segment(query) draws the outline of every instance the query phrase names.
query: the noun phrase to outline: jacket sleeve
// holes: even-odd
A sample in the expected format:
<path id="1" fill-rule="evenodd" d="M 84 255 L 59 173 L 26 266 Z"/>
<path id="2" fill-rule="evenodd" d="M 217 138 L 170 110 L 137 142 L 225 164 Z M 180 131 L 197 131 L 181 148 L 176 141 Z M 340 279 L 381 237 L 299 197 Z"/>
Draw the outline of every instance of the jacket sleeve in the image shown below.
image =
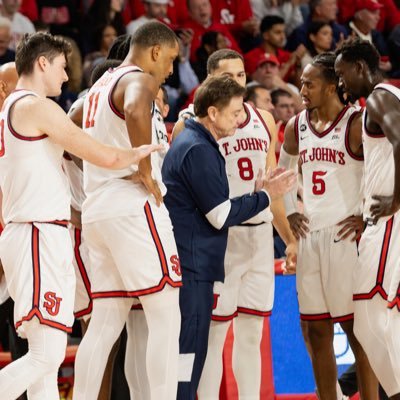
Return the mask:
<path id="1" fill-rule="evenodd" d="M 270 204 L 269 196 L 263 191 L 257 193 L 244 195 L 231 199 L 229 197 L 229 189 L 225 169 L 225 165 L 221 156 L 216 149 L 205 144 L 193 147 L 187 154 L 183 163 L 181 173 L 184 181 L 196 205 L 209 222 L 212 225 L 217 229 L 222 229 L 239 224 L 247 220 L 256 215 Z"/>

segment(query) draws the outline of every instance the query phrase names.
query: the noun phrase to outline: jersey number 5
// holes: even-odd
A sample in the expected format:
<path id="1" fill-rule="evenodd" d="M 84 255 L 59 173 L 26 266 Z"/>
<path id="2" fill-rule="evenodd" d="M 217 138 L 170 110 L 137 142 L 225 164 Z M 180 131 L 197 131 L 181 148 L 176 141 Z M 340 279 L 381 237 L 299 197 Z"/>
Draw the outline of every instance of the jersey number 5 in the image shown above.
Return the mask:
<path id="1" fill-rule="evenodd" d="M 248 157 L 245 157 L 238 159 L 237 165 L 238 163 L 239 174 L 241 179 L 246 181 L 251 180 L 254 178 L 253 166 L 252 165 L 251 159 L 247 158 Z"/>
<path id="2" fill-rule="evenodd" d="M 95 116 L 97 109 L 100 92 L 97 93 L 92 93 L 89 98 L 89 106 L 87 114 L 87 116 L 85 124 L 85 128 L 89 128 L 94 126 L 95 122 Z"/>
<path id="3" fill-rule="evenodd" d="M 320 195 L 324 194 L 326 189 L 325 182 L 322 178 L 322 177 L 326 175 L 327 171 L 314 171 L 312 175 L 312 180 L 313 186 L 312 191 L 314 195 Z"/>

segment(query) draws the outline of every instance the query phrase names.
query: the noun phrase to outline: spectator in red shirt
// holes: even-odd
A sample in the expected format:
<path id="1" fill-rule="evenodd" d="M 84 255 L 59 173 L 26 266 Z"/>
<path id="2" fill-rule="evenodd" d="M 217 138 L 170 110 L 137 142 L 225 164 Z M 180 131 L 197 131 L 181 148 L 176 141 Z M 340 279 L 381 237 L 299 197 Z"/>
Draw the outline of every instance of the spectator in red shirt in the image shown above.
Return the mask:
<path id="1" fill-rule="evenodd" d="M 238 39 L 244 35 L 256 36 L 259 32 L 259 20 L 253 16 L 253 14 L 249 0 L 211 0 L 211 2 L 213 13 L 213 20 L 227 26 L 232 34 Z"/>
<path id="2" fill-rule="evenodd" d="M 183 25 L 188 19 L 188 13 L 186 4 L 186 0 L 168 0 L 167 16 L 170 21 L 173 28 Z M 126 25 L 131 21 L 140 17 L 145 14 L 144 6 L 142 0 L 128 0 L 125 7 L 123 11 L 123 18 Z"/>
<path id="3" fill-rule="evenodd" d="M 378 24 L 376 28 L 379 32 L 388 33 L 394 29 L 396 25 L 400 24 L 400 12 L 393 0 L 379 0 L 379 3 L 383 6 L 380 10 L 380 16 Z M 338 0 L 338 18 L 339 22 L 344 23 L 348 23 L 352 18 L 356 11 L 356 1 Z"/>
<path id="4" fill-rule="evenodd" d="M 240 53 L 240 49 L 236 41 L 231 34 L 226 26 L 217 22 L 212 20 L 212 7 L 209 0 L 188 0 L 187 3 L 189 15 L 190 16 L 189 20 L 185 23 L 184 28 L 193 30 L 193 38 L 191 48 L 191 54 L 190 59 L 192 62 L 196 61 L 196 50 L 200 47 L 202 35 L 208 31 L 214 31 L 219 32 L 224 35 L 227 40 L 228 47 Z"/>
<path id="5" fill-rule="evenodd" d="M 280 76 L 286 81 L 295 79 L 295 72 L 296 64 L 299 64 L 306 50 L 304 45 L 300 44 L 295 51 L 291 53 L 283 49 L 286 43 L 285 22 L 283 18 L 279 16 L 269 15 L 264 17 L 261 23 L 260 29 L 262 37 L 262 45 L 246 54 L 253 55 L 257 53 L 260 57 L 263 53 L 267 53 L 275 55 L 279 62 L 280 66 Z"/>

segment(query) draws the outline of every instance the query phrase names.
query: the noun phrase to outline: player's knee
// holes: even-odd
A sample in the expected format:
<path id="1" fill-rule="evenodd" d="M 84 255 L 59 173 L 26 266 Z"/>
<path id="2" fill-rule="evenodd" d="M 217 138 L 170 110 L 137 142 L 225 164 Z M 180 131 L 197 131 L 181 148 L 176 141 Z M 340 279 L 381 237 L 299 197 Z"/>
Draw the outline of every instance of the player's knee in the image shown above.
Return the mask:
<path id="1" fill-rule="evenodd" d="M 328 320 L 324 321 L 313 321 L 308 324 L 307 333 L 308 338 L 311 344 L 322 342 L 326 342 L 333 341 L 333 329 L 331 325 L 331 321 Z"/>
<path id="2" fill-rule="evenodd" d="M 58 347 L 49 345 L 50 346 L 44 346 L 44 348 L 39 350 L 33 351 L 29 350 L 29 355 L 35 367 L 43 371 L 43 374 L 46 375 L 57 370 L 60 366 L 64 359 L 66 350 L 65 347 L 61 346 Z"/>

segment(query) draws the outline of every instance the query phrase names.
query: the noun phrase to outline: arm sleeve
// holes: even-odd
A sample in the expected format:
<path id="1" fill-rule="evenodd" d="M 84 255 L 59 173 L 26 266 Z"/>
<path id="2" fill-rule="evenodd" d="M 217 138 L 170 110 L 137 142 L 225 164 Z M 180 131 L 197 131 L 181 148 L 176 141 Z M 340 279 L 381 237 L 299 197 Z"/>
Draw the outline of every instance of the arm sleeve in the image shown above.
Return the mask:
<path id="1" fill-rule="evenodd" d="M 266 192 L 263 191 L 253 194 L 244 195 L 233 199 L 229 199 L 229 189 L 225 170 L 225 166 L 220 156 L 215 149 L 207 145 L 201 145 L 193 147 L 188 153 L 182 165 L 182 177 L 195 203 L 199 209 L 213 226 L 217 229 L 221 229 L 240 224 L 254 216 L 264 209 L 269 205 L 269 198 Z"/>

